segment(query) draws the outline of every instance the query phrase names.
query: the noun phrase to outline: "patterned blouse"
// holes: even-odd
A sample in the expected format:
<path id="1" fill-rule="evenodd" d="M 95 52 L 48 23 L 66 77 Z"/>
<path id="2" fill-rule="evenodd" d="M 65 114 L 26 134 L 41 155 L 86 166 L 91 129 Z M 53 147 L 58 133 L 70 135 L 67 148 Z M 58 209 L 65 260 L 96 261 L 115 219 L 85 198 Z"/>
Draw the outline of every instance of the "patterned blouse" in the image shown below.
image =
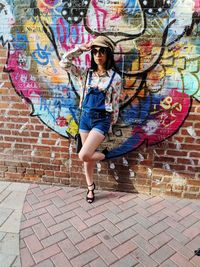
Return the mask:
<path id="1" fill-rule="evenodd" d="M 82 102 L 82 97 L 84 86 L 85 88 L 85 94 L 87 94 L 88 88 L 89 75 L 87 75 L 87 70 L 77 66 L 71 61 L 76 60 L 81 56 L 82 52 L 78 47 L 74 49 L 65 53 L 62 58 L 60 62 L 60 66 L 66 70 L 70 75 L 72 81 L 75 87 L 80 89 L 80 94 L 81 98 L 80 103 Z M 106 111 L 112 112 L 112 116 L 111 125 L 115 124 L 117 122 L 119 111 L 119 101 L 121 92 L 122 84 L 122 80 L 120 75 L 117 72 L 114 77 L 113 81 L 106 93 L 105 106 Z M 99 89 L 100 90 L 104 91 L 108 85 L 113 73 L 113 69 L 109 69 L 104 75 L 99 76 L 97 72 L 92 72 L 91 86 Z M 86 76 L 88 77 L 85 82 Z"/>

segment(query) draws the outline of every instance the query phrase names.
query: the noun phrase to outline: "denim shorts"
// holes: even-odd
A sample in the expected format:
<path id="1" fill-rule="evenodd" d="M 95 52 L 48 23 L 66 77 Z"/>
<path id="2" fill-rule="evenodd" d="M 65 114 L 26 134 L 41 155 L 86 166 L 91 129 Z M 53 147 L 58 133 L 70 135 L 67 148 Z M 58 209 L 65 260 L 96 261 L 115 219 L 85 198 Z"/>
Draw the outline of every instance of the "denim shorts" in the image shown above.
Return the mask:
<path id="1" fill-rule="evenodd" d="M 91 131 L 92 129 L 97 131 L 104 135 L 106 135 L 108 132 L 110 127 L 111 119 L 111 114 L 107 112 L 102 113 L 102 112 L 91 111 L 89 112 L 83 110 L 81 116 L 79 127 L 79 132 L 84 132 L 86 133 Z"/>

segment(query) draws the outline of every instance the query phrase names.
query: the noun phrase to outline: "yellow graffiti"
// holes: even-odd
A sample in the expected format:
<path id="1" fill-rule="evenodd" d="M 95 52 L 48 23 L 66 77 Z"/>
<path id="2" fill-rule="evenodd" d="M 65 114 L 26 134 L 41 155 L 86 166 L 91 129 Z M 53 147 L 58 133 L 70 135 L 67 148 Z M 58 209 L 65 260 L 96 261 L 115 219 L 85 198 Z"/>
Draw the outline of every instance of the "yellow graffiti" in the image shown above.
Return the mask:
<path id="1" fill-rule="evenodd" d="M 177 102 L 173 104 L 172 105 L 173 100 L 172 97 L 168 96 L 165 99 L 160 102 L 160 106 L 164 109 L 166 110 L 170 110 L 170 115 L 174 117 L 176 117 L 176 116 L 173 112 L 174 110 L 178 110 L 176 111 L 181 112 L 182 110 L 182 104 Z"/>
<path id="2" fill-rule="evenodd" d="M 77 123 L 76 123 L 71 115 L 67 115 L 66 118 L 66 119 L 68 123 L 68 129 L 67 127 L 66 132 L 73 136 L 75 136 L 78 132 L 78 127 Z"/>

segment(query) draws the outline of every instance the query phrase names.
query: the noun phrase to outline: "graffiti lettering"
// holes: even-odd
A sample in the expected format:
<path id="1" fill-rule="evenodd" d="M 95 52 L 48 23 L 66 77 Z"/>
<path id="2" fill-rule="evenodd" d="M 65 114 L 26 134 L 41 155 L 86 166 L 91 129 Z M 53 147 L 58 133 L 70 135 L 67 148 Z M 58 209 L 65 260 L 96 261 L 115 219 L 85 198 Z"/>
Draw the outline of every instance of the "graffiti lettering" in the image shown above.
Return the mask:
<path id="1" fill-rule="evenodd" d="M 177 103 L 172 104 L 173 100 L 172 97 L 169 96 L 167 97 L 163 100 L 160 102 L 160 106 L 165 110 L 169 110 L 169 109 L 171 110 L 170 113 L 173 117 L 175 117 L 177 116 L 173 114 L 173 111 L 174 109 L 180 112 L 181 112 L 182 108 L 182 107 L 181 103 L 175 102 Z"/>

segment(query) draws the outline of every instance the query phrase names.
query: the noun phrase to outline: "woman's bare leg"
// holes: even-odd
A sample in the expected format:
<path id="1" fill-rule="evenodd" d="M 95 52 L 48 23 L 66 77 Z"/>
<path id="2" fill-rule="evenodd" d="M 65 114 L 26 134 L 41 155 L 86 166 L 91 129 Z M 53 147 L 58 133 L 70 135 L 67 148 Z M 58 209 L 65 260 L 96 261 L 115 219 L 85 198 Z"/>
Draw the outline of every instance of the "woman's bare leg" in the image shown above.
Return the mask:
<path id="1" fill-rule="evenodd" d="M 105 156 L 104 154 L 100 152 L 96 152 L 96 150 L 103 141 L 105 138 L 105 136 L 99 132 L 95 130 L 91 130 L 85 139 L 83 135 L 84 142 L 83 140 L 83 146 L 80 152 L 79 153 L 79 157 L 82 161 L 86 162 L 102 160 L 106 157 Z M 81 133 L 81 139 L 83 134 L 84 133 Z M 84 134 L 85 136 L 85 133 Z"/>
<path id="2" fill-rule="evenodd" d="M 79 158 L 83 160 L 86 159 L 91 159 L 87 161 L 84 161 L 84 167 L 87 185 L 92 185 L 94 181 L 93 178 L 93 176 L 95 164 L 97 160 L 101 160 L 105 158 L 104 154 L 103 154 L 99 152 L 95 152 L 96 149 L 99 145 L 104 139 L 105 138 L 104 135 L 101 134 L 96 131 L 92 131 L 89 133 L 81 133 L 80 132 L 83 145 L 83 146 L 79 154 Z M 89 197 L 93 197 L 93 195 L 91 191 L 89 191 L 88 196 Z M 95 143 L 94 141 L 95 139 Z"/>

